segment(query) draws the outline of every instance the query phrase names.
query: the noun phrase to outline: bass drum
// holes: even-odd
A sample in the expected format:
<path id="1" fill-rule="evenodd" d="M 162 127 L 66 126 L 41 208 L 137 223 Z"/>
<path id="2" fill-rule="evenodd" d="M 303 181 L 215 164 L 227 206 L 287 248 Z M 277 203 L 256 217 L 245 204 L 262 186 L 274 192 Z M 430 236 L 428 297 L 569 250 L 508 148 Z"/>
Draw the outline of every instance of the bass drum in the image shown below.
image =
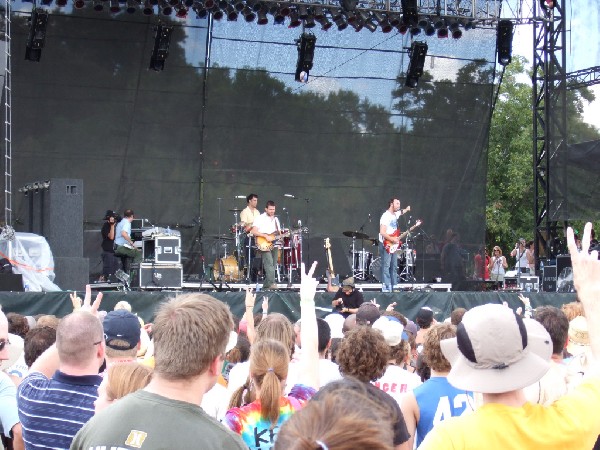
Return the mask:
<path id="1" fill-rule="evenodd" d="M 242 273 L 239 269 L 237 260 L 236 260 L 235 256 L 231 255 L 230 256 L 216 260 L 213 267 L 213 275 L 215 280 L 217 281 L 234 282 L 241 281 L 243 277 Z"/>
<path id="2" fill-rule="evenodd" d="M 372 277 L 379 282 L 383 282 L 380 280 L 381 276 L 381 257 L 376 257 L 378 258 L 373 259 L 369 267 L 369 273 L 371 277 Z"/>

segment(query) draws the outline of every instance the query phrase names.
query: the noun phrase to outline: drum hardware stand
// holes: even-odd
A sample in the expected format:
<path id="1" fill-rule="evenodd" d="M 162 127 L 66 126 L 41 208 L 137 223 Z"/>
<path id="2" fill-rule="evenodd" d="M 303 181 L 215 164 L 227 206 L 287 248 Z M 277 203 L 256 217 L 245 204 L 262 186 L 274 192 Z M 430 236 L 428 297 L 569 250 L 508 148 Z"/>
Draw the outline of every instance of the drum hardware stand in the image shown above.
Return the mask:
<path id="1" fill-rule="evenodd" d="M 416 282 L 413 269 L 414 255 L 412 247 L 408 242 L 410 239 L 410 233 L 406 240 L 406 249 L 403 249 L 404 258 L 405 262 L 404 267 L 399 276 L 399 281 L 414 283 Z M 409 263 L 409 259 L 406 255 L 407 251 L 409 251 L 411 256 L 410 257 L 411 261 Z"/>

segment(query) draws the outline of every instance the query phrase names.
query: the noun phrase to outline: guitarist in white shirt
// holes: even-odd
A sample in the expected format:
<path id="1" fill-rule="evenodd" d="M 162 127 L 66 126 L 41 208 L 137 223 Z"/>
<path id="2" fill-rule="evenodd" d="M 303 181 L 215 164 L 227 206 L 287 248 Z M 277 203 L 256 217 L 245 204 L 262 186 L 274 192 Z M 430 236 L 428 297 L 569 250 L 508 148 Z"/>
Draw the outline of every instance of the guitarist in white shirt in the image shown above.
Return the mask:
<path id="1" fill-rule="evenodd" d="M 267 242 L 272 244 L 278 237 L 281 233 L 281 227 L 278 218 L 275 216 L 276 206 L 274 201 L 270 200 L 266 203 L 265 211 L 253 221 L 252 233 L 257 239 L 257 245 L 259 238 L 264 238 Z M 275 280 L 275 273 L 279 253 L 279 249 L 276 245 L 272 245 L 272 249 L 264 250 L 257 248 L 257 253 L 262 256 L 263 267 L 265 275 L 265 279 L 263 285 L 263 289 L 278 289 Z"/>
<path id="2" fill-rule="evenodd" d="M 400 200 L 396 198 L 390 199 L 388 208 L 382 215 L 380 219 L 379 245 L 381 260 L 381 270 L 382 292 L 393 292 L 393 287 L 398 283 L 397 262 L 397 258 L 395 251 L 400 241 L 398 220 L 400 216 L 411 210 L 409 206 L 402 211 Z M 385 245 L 386 242 L 395 249 L 389 253 Z"/>

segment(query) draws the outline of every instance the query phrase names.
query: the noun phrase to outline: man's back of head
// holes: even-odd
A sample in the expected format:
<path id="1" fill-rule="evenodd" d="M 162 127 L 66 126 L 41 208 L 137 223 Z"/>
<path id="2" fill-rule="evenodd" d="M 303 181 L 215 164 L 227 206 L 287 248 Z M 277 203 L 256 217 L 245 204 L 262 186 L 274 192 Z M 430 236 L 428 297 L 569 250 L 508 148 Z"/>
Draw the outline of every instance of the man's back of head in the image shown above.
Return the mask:
<path id="1" fill-rule="evenodd" d="M 204 373 L 215 359 L 224 353 L 233 325 L 233 321 L 228 307 L 223 303 L 205 294 L 188 294 L 179 296 L 162 305 L 154 321 L 153 331 L 155 358 L 155 374 L 160 377 L 171 380 L 186 380 Z"/>
<path id="2" fill-rule="evenodd" d="M 65 316 L 60 322 L 57 328 L 56 335 L 56 342 L 61 368 L 65 365 L 80 368 L 84 368 L 90 364 L 95 365 L 94 360 L 97 356 L 98 352 L 98 346 L 103 344 L 104 338 L 102 325 L 98 318 L 87 312 L 81 312 L 77 311 Z"/>
<path id="3" fill-rule="evenodd" d="M 553 346 L 553 354 L 562 356 L 562 352 L 565 347 L 567 341 L 569 328 L 569 322 L 565 313 L 561 310 L 553 306 L 543 306 L 536 308 L 533 318 L 542 324 L 549 334 L 551 338 Z"/>

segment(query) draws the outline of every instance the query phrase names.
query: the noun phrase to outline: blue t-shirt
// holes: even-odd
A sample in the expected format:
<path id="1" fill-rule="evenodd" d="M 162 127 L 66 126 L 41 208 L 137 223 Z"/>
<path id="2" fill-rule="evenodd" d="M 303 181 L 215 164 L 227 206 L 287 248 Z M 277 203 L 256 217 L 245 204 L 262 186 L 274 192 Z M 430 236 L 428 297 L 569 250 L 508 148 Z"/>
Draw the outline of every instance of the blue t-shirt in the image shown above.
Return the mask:
<path id="1" fill-rule="evenodd" d="M 432 377 L 424 383 L 413 390 L 419 409 L 419 419 L 416 432 L 416 438 L 417 448 L 421 444 L 425 437 L 436 424 L 450 417 L 459 416 L 465 412 L 473 410 L 474 402 L 472 392 L 457 389 L 448 382 L 446 377 Z"/>
<path id="2" fill-rule="evenodd" d="M 115 245 L 123 246 L 129 242 L 122 236 L 122 231 L 125 231 L 130 238 L 131 236 L 131 223 L 128 219 L 124 218 L 117 224 L 115 231 Z"/>
<path id="3" fill-rule="evenodd" d="M 27 376 L 19 386 L 17 399 L 19 417 L 22 427 L 23 439 L 28 450 L 37 448 L 68 449 L 75 435 L 84 424 L 94 415 L 94 402 L 97 397 L 97 391 L 102 379 L 99 375 L 73 376 L 57 371 L 52 378 L 48 379 L 43 373 L 35 372 Z"/>

